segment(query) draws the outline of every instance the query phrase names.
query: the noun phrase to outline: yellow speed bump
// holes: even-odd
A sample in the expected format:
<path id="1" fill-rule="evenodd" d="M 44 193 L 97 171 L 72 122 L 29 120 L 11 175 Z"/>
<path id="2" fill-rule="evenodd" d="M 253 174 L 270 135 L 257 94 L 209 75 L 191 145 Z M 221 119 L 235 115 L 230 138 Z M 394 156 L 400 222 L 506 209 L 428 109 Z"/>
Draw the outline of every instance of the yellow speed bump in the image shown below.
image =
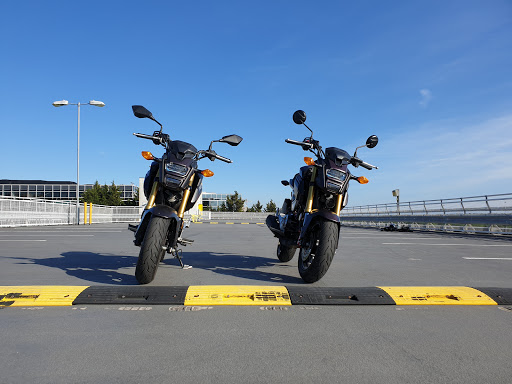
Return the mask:
<path id="1" fill-rule="evenodd" d="M 448 286 L 446 287 L 378 287 L 390 295 L 397 305 L 497 305 L 497 303 L 484 293 L 473 288 L 460 286 Z"/>
<path id="2" fill-rule="evenodd" d="M 89 287 L 85 286 L 0 286 L 0 307 L 5 306 L 21 307 L 32 306 L 71 306 L 76 297 L 84 290 Z"/>
<path id="3" fill-rule="evenodd" d="M 227 286 L 190 286 L 187 291 L 184 306 L 208 305 L 292 305 L 288 291 L 285 286 Z"/>

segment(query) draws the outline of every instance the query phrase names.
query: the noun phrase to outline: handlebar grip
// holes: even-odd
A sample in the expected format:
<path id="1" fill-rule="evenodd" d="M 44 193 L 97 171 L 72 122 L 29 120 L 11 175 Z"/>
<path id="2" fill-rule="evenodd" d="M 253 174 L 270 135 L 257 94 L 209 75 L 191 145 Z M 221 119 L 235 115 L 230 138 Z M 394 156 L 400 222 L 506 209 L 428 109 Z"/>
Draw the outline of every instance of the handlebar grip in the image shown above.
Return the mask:
<path id="1" fill-rule="evenodd" d="M 137 137 L 151 140 L 155 140 L 156 139 L 161 141 L 161 139 L 160 137 L 156 137 L 152 135 L 148 135 L 139 133 L 133 133 L 133 135 Z"/>
<path id="2" fill-rule="evenodd" d="M 217 154 L 216 153 L 215 157 L 220 160 L 228 163 L 233 163 L 231 162 L 233 161 L 228 158 L 221 156 Z"/>
<path id="3" fill-rule="evenodd" d="M 285 139 L 285 142 L 288 143 L 301 146 L 304 150 L 307 150 L 309 148 L 313 148 L 313 144 L 312 143 L 308 143 L 300 141 L 297 141 L 289 139 Z"/>
<path id="4" fill-rule="evenodd" d="M 378 169 L 378 167 L 372 165 L 363 161 L 363 162 L 360 163 L 361 166 L 369 170 L 372 170 L 373 168 Z"/>

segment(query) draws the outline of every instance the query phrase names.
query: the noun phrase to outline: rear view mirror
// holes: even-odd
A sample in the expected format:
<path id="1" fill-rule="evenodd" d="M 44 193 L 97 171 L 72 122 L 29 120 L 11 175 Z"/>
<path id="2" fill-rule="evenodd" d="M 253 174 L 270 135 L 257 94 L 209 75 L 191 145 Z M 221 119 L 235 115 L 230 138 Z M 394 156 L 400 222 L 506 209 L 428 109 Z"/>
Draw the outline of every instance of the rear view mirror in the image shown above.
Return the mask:
<path id="1" fill-rule="evenodd" d="M 369 148 L 374 148 L 378 143 L 378 137 L 375 135 L 373 135 L 369 137 L 366 142 L 366 146 Z"/>
<path id="2" fill-rule="evenodd" d="M 302 110 L 298 110 L 294 112 L 293 117 L 293 121 L 297 124 L 304 124 L 306 120 L 306 115 L 304 111 Z"/>
<path id="3" fill-rule="evenodd" d="M 144 107 L 139 105 L 133 105 L 132 108 L 134 115 L 139 118 L 148 118 L 153 119 L 153 116 L 151 112 Z"/>
<path id="4" fill-rule="evenodd" d="M 229 136 L 224 136 L 223 138 L 219 140 L 219 142 L 223 142 L 228 144 L 232 146 L 237 146 L 243 139 L 243 138 L 237 135 L 227 135 Z"/>

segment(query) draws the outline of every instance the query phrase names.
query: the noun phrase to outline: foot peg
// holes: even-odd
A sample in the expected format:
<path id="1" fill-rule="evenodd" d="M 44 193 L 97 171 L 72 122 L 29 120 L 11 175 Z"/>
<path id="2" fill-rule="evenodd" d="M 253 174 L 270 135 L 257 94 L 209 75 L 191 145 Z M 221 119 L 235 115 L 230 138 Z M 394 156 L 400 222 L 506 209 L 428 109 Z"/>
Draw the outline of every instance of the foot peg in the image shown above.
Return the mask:
<path id="1" fill-rule="evenodd" d="M 182 237 L 178 238 L 177 242 L 182 245 L 184 246 L 192 244 L 195 241 L 191 239 L 181 238 Z"/>

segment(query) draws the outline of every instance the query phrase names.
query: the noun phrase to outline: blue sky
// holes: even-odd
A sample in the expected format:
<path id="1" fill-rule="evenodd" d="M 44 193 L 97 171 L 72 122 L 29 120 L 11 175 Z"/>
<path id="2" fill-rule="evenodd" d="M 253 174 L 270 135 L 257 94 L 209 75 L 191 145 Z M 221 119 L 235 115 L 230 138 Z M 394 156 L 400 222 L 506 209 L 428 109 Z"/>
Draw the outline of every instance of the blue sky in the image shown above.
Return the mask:
<path id="1" fill-rule="evenodd" d="M 296 108 L 306 110 L 309 125 L 324 147 L 335 146 L 351 152 L 371 134 L 380 136 L 377 148 L 360 150 L 359 157 L 380 167 L 376 170 L 355 169 L 353 173 L 369 177 L 369 185 L 351 185 L 349 206 L 393 202 L 391 191 L 399 187 L 402 201 L 455 197 L 512 192 L 512 2 L 495 0 L 491 1 L 324 1 L 262 1 L 258 2 L 212 1 L 107 1 L 96 3 L 34 1 L 3 2 L 0 18 L 0 148 L 3 154 L 0 164 L 0 179 L 76 180 L 76 106 L 55 108 L 50 104 L 57 99 L 85 103 L 92 99 L 106 102 L 106 108 L 83 106 L 81 112 L 80 183 L 137 183 L 150 164 L 139 155 L 143 149 L 161 155 L 161 148 L 133 136 L 133 132 L 151 133 L 158 125 L 132 116 L 131 105 L 140 103 L 150 109 L 173 139 L 187 141 L 204 150 L 212 140 L 235 132 L 245 139 L 237 148 L 218 143 L 213 149 L 232 160 L 233 164 L 203 160 L 199 166 L 215 171 L 215 176 L 205 180 L 204 191 L 222 193 L 240 192 L 250 205 L 256 202 L 280 201 L 290 193 L 279 181 L 291 178 L 303 163 L 304 151 L 283 141 L 287 138 L 302 140 L 309 131 L 293 123 L 291 117 Z"/>

